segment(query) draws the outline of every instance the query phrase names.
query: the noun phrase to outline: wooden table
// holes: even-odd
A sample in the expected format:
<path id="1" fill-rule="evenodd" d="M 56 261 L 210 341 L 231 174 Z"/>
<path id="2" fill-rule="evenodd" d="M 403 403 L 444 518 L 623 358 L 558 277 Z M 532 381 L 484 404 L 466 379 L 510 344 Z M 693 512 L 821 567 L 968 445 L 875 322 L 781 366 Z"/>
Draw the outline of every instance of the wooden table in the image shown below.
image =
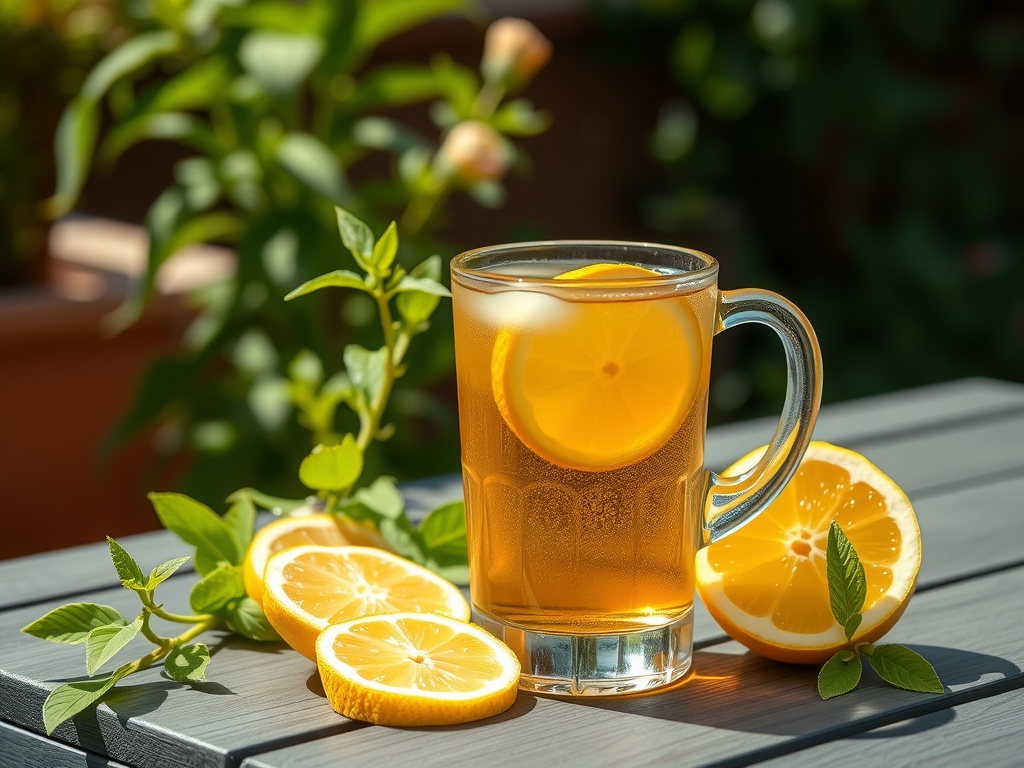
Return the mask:
<path id="1" fill-rule="evenodd" d="M 509 712 L 486 721 L 448 728 L 398 729 L 349 721 L 330 710 L 312 663 L 282 645 L 264 646 L 214 634 L 206 638 L 215 652 L 206 683 L 183 687 L 151 669 L 122 681 L 109 702 L 60 726 L 51 739 L 44 736 L 40 706 L 56 682 L 84 674 L 84 649 L 46 643 L 21 634 L 18 629 L 62 602 L 87 600 L 113 605 L 127 614 L 138 609 L 135 595 L 117 585 L 104 543 L 0 562 L 0 764 L 6 766 L 241 766 L 245 768 L 300 768 L 339 765 L 489 766 L 566 764 L 579 765 L 951 765 L 1020 766 L 1024 761 L 1024 386 L 977 378 L 824 408 L 815 436 L 862 451 L 906 489 L 917 509 L 924 538 L 924 558 L 917 595 L 887 640 L 909 644 L 931 660 L 947 688 L 942 695 L 912 693 L 885 686 L 870 673 L 855 692 L 826 702 L 817 698 L 814 669 L 768 662 L 728 639 L 701 608 L 696 617 L 695 673 L 681 686 L 660 694 L 605 700 L 566 700 L 521 694 Z M 715 429 L 708 437 L 708 465 L 719 468 L 769 437 L 773 424 L 759 420 Z M 163 531 L 123 540 L 145 569 L 184 551 Z M 410 504 L 421 508 L 460 491 L 451 481 L 410 487 Z M 167 606 L 184 606 L 195 575 L 182 573 L 160 588 Z M 25 511 L 2 510 L 5 521 Z"/>

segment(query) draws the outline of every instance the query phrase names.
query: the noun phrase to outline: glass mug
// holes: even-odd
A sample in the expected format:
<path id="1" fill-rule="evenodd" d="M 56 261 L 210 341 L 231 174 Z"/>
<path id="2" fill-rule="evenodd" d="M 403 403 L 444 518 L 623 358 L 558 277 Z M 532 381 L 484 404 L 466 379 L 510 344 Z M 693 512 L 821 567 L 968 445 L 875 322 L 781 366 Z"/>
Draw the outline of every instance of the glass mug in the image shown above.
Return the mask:
<path id="1" fill-rule="evenodd" d="M 702 253 L 678 247 L 643 243 L 554 241 L 493 246 L 461 253 L 451 263 L 460 427 L 473 619 L 508 644 L 522 661 L 521 689 L 566 695 L 623 694 L 668 684 L 684 675 L 691 664 L 695 553 L 700 546 L 720 539 L 756 515 L 786 486 L 809 442 L 820 400 L 821 362 L 815 334 L 800 310 L 778 295 L 760 290 L 719 291 L 717 261 Z M 737 477 L 719 476 L 703 467 L 712 336 L 746 321 L 767 324 L 781 336 L 788 364 L 788 387 L 783 416 L 763 458 L 753 469 Z"/>

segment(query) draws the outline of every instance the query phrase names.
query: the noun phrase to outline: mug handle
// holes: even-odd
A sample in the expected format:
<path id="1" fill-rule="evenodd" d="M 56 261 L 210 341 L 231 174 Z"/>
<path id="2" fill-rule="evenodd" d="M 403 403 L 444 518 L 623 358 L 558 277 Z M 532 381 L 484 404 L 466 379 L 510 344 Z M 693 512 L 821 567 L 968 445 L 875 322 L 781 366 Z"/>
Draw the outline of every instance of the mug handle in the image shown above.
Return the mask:
<path id="1" fill-rule="evenodd" d="M 714 333 L 748 322 L 761 323 L 775 330 L 782 342 L 786 355 L 788 375 L 786 399 L 779 424 L 765 452 L 756 465 L 736 476 L 722 476 L 708 470 L 704 497 L 703 536 L 705 544 L 716 542 L 751 520 L 775 498 L 794 474 L 807 448 L 818 412 L 821 392 L 822 364 L 817 338 L 808 320 L 795 305 L 773 292 L 756 289 L 720 291 Z"/>

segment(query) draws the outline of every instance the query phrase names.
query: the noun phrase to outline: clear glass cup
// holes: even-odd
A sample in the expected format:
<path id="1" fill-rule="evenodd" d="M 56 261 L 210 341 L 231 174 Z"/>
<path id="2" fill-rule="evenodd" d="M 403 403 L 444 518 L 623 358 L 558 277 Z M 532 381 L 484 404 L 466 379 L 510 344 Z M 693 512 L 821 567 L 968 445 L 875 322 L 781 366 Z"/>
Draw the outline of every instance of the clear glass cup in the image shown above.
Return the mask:
<path id="1" fill-rule="evenodd" d="M 622 242 L 554 241 L 493 246 L 462 253 L 451 264 L 462 455 L 474 620 L 505 641 L 522 660 L 522 689 L 570 696 L 634 692 L 668 684 L 685 675 L 691 663 L 695 552 L 749 521 L 780 492 L 794 472 L 809 441 L 820 400 L 821 360 L 814 332 L 801 312 L 781 296 L 762 290 L 719 291 L 717 262 L 703 253 L 674 246 Z M 780 423 L 763 458 L 752 470 L 736 477 L 719 476 L 703 467 L 712 337 L 720 331 L 745 322 L 765 323 L 780 335 L 788 364 L 788 388 Z"/>

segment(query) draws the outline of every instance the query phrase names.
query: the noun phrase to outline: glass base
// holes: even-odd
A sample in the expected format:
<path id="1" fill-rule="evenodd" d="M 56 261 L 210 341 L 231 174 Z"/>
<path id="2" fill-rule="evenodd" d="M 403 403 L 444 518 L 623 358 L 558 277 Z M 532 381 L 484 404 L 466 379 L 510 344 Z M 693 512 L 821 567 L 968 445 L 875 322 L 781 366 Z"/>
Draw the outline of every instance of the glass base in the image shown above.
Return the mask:
<path id="1" fill-rule="evenodd" d="M 690 668 L 692 657 L 692 610 L 682 618 L 660 627 L 620 634 L 588 635 L 545 634 L 502 623 L 474 609 L 472 620 L 506 643 L 517 655 L 522 665 L 519 687 L 524 690 L 539 693 L 569 696 L 592 696 L 625 694 L 651 690 L 679 680 Z"/>

